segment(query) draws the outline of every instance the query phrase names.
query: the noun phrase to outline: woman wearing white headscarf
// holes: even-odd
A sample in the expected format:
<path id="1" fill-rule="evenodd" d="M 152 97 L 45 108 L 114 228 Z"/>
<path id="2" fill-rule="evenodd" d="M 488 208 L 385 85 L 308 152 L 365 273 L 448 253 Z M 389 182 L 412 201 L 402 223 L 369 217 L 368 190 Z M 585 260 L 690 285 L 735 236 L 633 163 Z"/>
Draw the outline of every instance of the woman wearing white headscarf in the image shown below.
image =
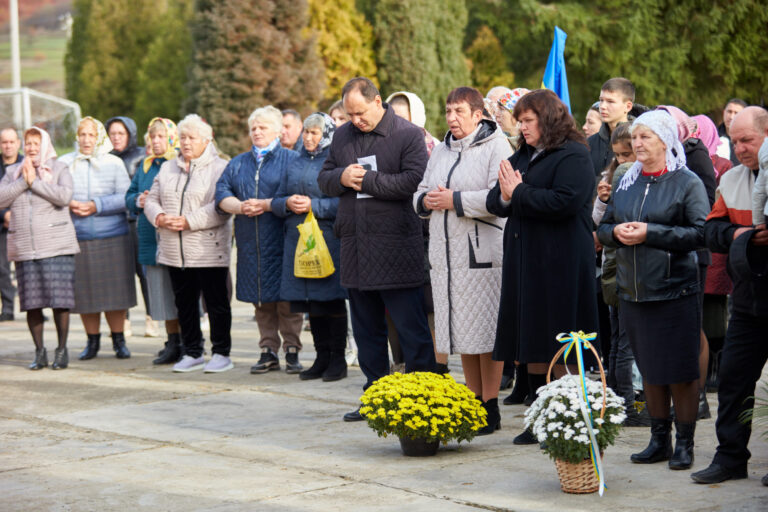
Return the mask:
<path id="1" fill-rule="evenodd" d="M 693 442 L 698 404 L 699 311 L 697 294 L 699 287 L 696 250 L 703 246 L 703 227 L 709 208 L 706 190 L 700 179 L 687 168 L 683 147 L 678 139 L 676 122 L 667 112 L 653 111 L 639 116 L 631 126 L 632 144 L 637 160 L 622 178 L 598 229 L 598 237 L 605 246 L 616 247 L 617 275 L 621 321 L 626 329 L 638 367 L 643 377 L 648 410 L 651 418 L 651 439 L 647 449 L 630 457 L 634 463 L 651 463 L 668 460 L 670 469 L 689 469 L 693 461 Z M 671 441 L 670 397 L 675 405 L 676 444 L 673 453 Z"/>
<path id="2" fill-rule="evenodd" d="M 0 207 L 10 207 L 11 215 L 8 240 L 8 259 L 15 261 L 21 311 L 27 311 L 27 321 L 36 349 L 36 358 L 29 368 L 36 371 L 49 365 L 43 342 L 43 308 L 52 307 L 58 338 L 58 343 L 52 369 L 63 369 L 69 365 L 66 346 L 69 327 L 69 311 L 75 304 L 74 283 L 75 255 L 79 250 L 74 228 L 67 207 L 73 193 L 72 178 L 66 165 L 56 160 L 56 154 L 47 131 L 34 127 L 27 130 L 24 135 L 25 156 L 22 162 L 9 167 L 0 184 Z"/>
<path id="3" fill-rule="evenodd" d="M 131 357 L 126 345 L 123 329 L 127 309 L 136 305 L 133 247 L 130 239 L 124 197 L 130 183 L 123 161 L 110 153 L 112 145 L 101 122 L 91 117 L 84 117 L 79 124 L 77 132 L 77 150 L 62 157 L 61 161 L 68 165 L 74 184 L 74 193 L 69 205 L 81 251 L 75 258 L 75 307 L 72 311 L 80 314 L 88 338 L 86 347 L 78 358 L 84 361 L 96 357 L 100 347 L 100 319 L 102 311 L 109 326 L 116 357 L 122 359 Z"/>

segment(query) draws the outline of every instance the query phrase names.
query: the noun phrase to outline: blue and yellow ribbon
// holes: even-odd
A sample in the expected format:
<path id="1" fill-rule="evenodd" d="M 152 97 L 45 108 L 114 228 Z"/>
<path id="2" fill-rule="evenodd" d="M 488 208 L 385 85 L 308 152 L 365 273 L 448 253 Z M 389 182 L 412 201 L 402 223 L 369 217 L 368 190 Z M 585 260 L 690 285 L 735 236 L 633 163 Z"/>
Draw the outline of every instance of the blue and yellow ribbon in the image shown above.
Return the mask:
<path id="1" fill-rule="evenodd" d="M 589 350 L 591 346 L 590 342 L 595 340 L 597 336 L 596 333 L 586 334 L 582 331 L 577 332 L 561 333 L 555 338 L 561 343 L 568 344 L 563 356 L 563 361 L 567 366 L 567 359 L 570 353 L 574 351 L 576 355 L 580 382 L 580 407 L 583 419 L 587 427 L 590 440 L 590 456 L 595 473 L 599 481 L 599 493 L 601 497 L 605 491 L 604 473 L 602 465 L 602 461 L 599 455 L 599 446 L 595 437 L 591 406 L 586 386 L 586 375 L 584 365 L 584 361 L 583 350 Z"/>

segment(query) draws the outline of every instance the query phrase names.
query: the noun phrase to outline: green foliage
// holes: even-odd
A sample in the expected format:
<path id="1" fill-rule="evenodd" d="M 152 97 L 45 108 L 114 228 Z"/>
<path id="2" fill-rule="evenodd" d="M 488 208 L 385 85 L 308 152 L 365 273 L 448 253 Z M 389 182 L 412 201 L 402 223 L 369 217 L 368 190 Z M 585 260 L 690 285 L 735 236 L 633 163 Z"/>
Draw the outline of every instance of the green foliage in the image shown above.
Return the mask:
<path id="1" fill-rule="evenodd" d="M 80 77 L 84 62 L 84 55 L 87 44 L 87 29 L 90 17 L 91 5 L 94 0 L 74 0 L 73 7 L 73 21 L 71 29 L 72 35 L 67 45 L 67 49 L 64 60 L 66 76 L 65 85 L 65 90 L 68 98 L 76 101 L 78 91 L 80 84 Z"/>
<path id="2" fill-rule="evenodd" d="M 322 64 L 316 54 L 314 38 L 308 34 L 307 0 L 198 0 L 195 7 L 196 12 L 192 25 L 193 55 L 188 88 L 189 96 L 185 104 L 185 111 L 200 113 L 214 128 L 217 141 L 224 151 L 232 154 L 241 152 L 249 147 L 247 117 L 254 108 L 271 104 L 278 108 L 294 108 L 306 112 L 315 107 L 322 94 L 323 82 Z"/>
<path id="3" fill-rule="evenodd" d="M 494 33 L 486 24 L 479 29 L 475 38 L 471 45 L 467 48 L 466 53 L 469 63 L 471 76 L 473 85 L 483 93 L 495 86 L 505 86 L 510 87 L 514 82 L 514 74 L 510 71 L 500 42 Z"/>
<path id="4" fill-rule="evenodd" d="M 464 0 L 446 0 L 439 2 L 428 0 L 377 0 L 373 5 L 378 71 L 378 76 L 384 96 L 400 90 L 410 91 L 418 95 L 426 105 L 427 130 L 440 136 L 446 129 L 444 117 L 445 98 L 452 89 L 469 83 L 469 74 L 461 46 L 467 20 L 467 12 Z"/>
<path id="5" fill-rule="evenodd" d="M 764 34 L 768 21 L 768 12 L 763 1 L 753 0 L 703 2 L 696 0 L 574 0 L 559 2 L 528 0 L 477 0 L 469 3 L 470 17 L 465 45 L 469 47 L 481 25 L 488 25 L 501 40 L 511 68 L 518 80 L 514 86 L 540 87 L 555 24 L 568 34 L 565 51 L 572 106 L 577 117 L 581 117 L 598 96 L 602 83 L 610 77 L 625 76 L 634 82 L 637 88 L 637 101 L 647 105 L 674 104 L 691 114 L 718 111 L 729 96 L 740 96 L 749 102 L 760 103 L 765 89 L 765 70 L 768 66 L 768 45 Z"/>
<path id="6" fill-rule="evenodd" d="M 175 120 L 179 118 L 181 107 L 186 97 L 187 69 L 191 60 L 191 36 L 188 25 L 193 13 L 192 4 L 185 0 L 172 0 L 168 12 L 163 16 L 160 25 L 163 27 L 149 46 L 136 75 L 137 91 L 133 116 L 137 123 L 140 138 L 144 132 L 149 121 L 155 117 L 165 117 Z"/>
<path id="7" fill-rule="evenodd" d="M 343 85 L 351 78 L 357 76 L 366 76 L 376 82 L 376 67 L 373 50 L 373 30 L 362 14 L 356 10 L 354 0 L 309 0 L 310 27 L 317 32 L 317 50 L 324 64 L 325 72 L 325 90 L 323 96 L 323 107 L 327 107 L 340 98 Z"/>

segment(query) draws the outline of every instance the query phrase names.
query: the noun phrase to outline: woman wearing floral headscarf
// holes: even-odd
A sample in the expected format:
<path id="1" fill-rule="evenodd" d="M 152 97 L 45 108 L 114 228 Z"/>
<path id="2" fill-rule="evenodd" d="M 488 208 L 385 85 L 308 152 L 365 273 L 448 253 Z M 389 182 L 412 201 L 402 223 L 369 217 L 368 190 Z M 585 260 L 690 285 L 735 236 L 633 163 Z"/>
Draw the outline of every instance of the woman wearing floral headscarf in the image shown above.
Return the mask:
<path id="1" fill-rule="evenodd" d="M 335 121 L 325 113 L 315 113 L 304 119 L 303 146 L 298 157 L 289 165 L 272 202 L 272 211 L 276 216 L 285 218 L 282 275 L 280 290 L 281 300 L 290 301 L 291 312 L 309 313 L 310 327 L 317 356 L 311 367 L 298 374 L 301 380 L 321 379 L 334 382 L 347 376 L 347 365 L 344 357 L 347 338 L 347 313 L 345 303 L 346 293 L 340 284 L 338 271 L 323 279 L 307 279 L 294 276 L 294 256 L 299 237 L 297 226 L 304 222 L 307 213 L 311 210 L 321 229 L 336 269 L 339 268 L 340 241 L 334 236 L 333 230 L 339 199 L 326 196 L 320 190 L 317 183 L 317 177 L 328 154 L 335 127 Z"/>
<path id="2" fill-rule="evenodd" d="M 521 97 L 530 92 L 530 90 L 525 88 L 516 88 L 511 91 L 504 94 L 498 99 L 498 105 L 494 112 L 494 118 L 502 130 L 506 134 L 514 152 L 517 147 L 520 131 L 518 125 L 512 114 L 515 106 Z"/>
<path id="3" fill-rule="evenodd" d="M 651 418 L 651 439 L 647 449 L 630 457 L 634 463 L 651 463 L 668 460 L 670 469 L 689 469 L 693 461 L 693 443 L 698 406 L 698 364 L 700 323 L 698 301 L 699 285 L 696 250 L 703 245 L 703 225 L 709 210 L 705 188 L 699 179 L 687 168 L 683 148 L 677 137 L 677 127 L 674 119 L 665 112 L 651 111 L 639 116 L 631 126 L 632 144 L 637 160 L 621 179 L 598 229 L 598 235 L 603 246 L 616 247 L 617 279 L 620 301 L 619 312 L 644 382 L 648 410 Z M 670 397 L 675 405 L 676 444 L 673 453 L 671 439 Z"/>
<path id="4" fill-rule="evenodd" d="M 68 165 L 74 182 L 74 193 L 69 205 L 81 251 L 75 258 L 75 307 L 72 311 L 80 314 L 88 339 L 86 347 L 78 358 L 84 360 L 95 358 L 100 348 L 100 316 L 103 311 L 111 332 L 113 347 L 117 358 L 123 359 L 131 357 L 126 345 L 123 329 L 127 309 L 136 305 L 133 249 L 129 235 L 124 196 L 130 184 L 122 159 L 108 153 L 113 149 L 102 123 L 91 117 L 84 117 L 78 125 L 76 151 L 63 156 L 61 160 Z"/>
<path id="5" fill-rule="evenodd" d="M 156 117 L 149 122 L 147 133 L 145 137 L 150 154 L 139 164 L 125 197 L 127 210 L 138 216 L 137 226 L 138 238 L 138 263 L 144 266 L 148 290 L 148 313 L 154 320 L 165 321 L 165 326 L 168 337 L 162 354 L 152 362 L 155 364 L 167 364 L 176 363 L 182 356 L 179 322 L 169 270 L 167 266 L 158 264 L 156 260 L 157 246 L 156 231 L 144 214 L 144 205 L 155 178 L 164 162 L 176 158 L 178 145 L 177 129 L 175 123 L 168 119 Z"/>
<path id="6" fill-rule="evenodd" d="M 69 327 L 69 310 L 75 305 L 74 281 L 75 263 L 74 256 L 79 250 L 74 228 L 67 209 L 73 191 L 72 178 L 66 165 L 56 160 L 56 154 L 47 131 L 34 127 L 27 130 L 24 135 L 25 156 L 22 162 L 9 167 L 0 184 L 0 207 L 10 207 L 11 215 L 8 240 L 8 259 L 15 261 L 21 311 L 27 311 L 27 321 L 37 352 L 34 361 L 28 368 L 38 370 L 48 365 L 46 350 L 43 343 L 43 308 L 52 307 L 58 338 L 58 343 L 52 369 L 62 369 L 68 367 L 68 356 L 66 346 Z"/>

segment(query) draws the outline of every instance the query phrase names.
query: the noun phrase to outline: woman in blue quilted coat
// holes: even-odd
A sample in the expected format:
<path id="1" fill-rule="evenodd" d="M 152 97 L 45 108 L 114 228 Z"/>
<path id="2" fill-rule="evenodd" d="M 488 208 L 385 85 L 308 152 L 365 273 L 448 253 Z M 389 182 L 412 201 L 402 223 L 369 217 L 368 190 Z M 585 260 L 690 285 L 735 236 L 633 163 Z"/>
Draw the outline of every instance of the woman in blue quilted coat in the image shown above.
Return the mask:
<path id="1" fill-rule="evenodd" d="M 300 334 L 303 318 L 302 313 L 291 313 L 289 303 L 280 299 L 280 287 L 283 250 L 283 219 L 272 212 L 272 204 L 287 169 L 298 156 L 294 151 L 281 147 L 279 138 L 282 128 L 282 112 L 274 107 L 266 106 L 255 110 L 247 120 L 253 145 L 250 150 L 237 156 L 230 161 L 217 184 L 215 201 L 219 209 L 235 215 L 235 237 L 237 248 L 237 273 L 236 296 L 239 301 L 254 303 L 256 310 L 256 319 L 260 333 L 261 358 L 251 369 L 251 373 L 257 374 L 279 369 L 278 352 L 282 343 L 285 353 L 287 373 L 298 373 L 303 369 L 297 356 L 301 349 Z"/>
<path id="2" fill-rule="evenodd" d="M 347 330 L 346 291 L 341 287 L 338 270 L 326 278 L 318 279 L 297 278 L 294 274 L 294 258 L 299 236 L 297 226 L 305 221 L 307 213 L 311 210 L 321 229 L 336 269 L 339 268 L 340 241 L 333 235 L 333 230 L 339 199 L 327 196 L 320 191 L 317 182 L 317 177 L 328 154 L 335 127 L 334 119 L 323 113 L 315 113 L 306 118 L 302 134 L 303 146 L 285 174 L 282 183 L 272 204 L 272 213 L 285 219 L 285 230 L 281 290 L 281 299 L 290 301 L 291 311 L 308 313 L 311 332 L 317 356 L 312 366 L 299 374 L 301 380 L 321 379 L 325 381 L 339 380 L 347 376 L 345 353 Z"/>

